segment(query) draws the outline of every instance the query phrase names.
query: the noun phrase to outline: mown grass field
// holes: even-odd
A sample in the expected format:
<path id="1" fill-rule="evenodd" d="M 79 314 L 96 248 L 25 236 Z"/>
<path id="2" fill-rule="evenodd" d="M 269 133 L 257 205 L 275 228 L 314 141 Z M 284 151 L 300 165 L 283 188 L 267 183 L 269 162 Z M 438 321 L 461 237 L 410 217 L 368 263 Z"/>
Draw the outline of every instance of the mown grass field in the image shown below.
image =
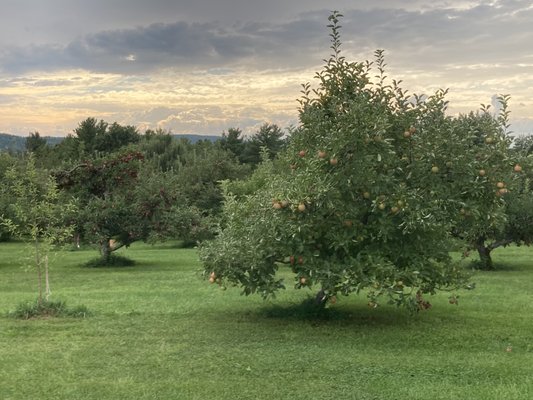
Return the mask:
<path id="1" fill-rule="evenodd" d="M 450 305 L 446 293 L 431 298 L 433 309 L 415 316 L 391 307 L 368 309 L 364 296 L 343 298 L 329 310 L 327 318 L 314 318 L 304 313 L 299 305 L 312 292 L 287 289 L 274 300 L 266 302 L 257 297 L 244 298 L 236 288 L 224 291 L 199 279 L 199 266 L 195 250 L 176 249 L 170 244 L 158 246 L 136 245 L 119 252 L 138 261 L 135 267 L 99 269 L 83 268 L 82 264 L 97 255 L 94 250 L 66 252 L 51 266 L 52 298 L 64 300 L 71 306 L 83 304 L 94 313 L 86 319 L 62 318 L 15 320 L 5 315 L 22 301 L 35 298 L 35 274 L 24 270 L 22 244 L 0 244 L 0 399 L 332 399 L 533 399 L 533 249 L 516 247 L 495 251 L 495 260 L 501 271 L 476 273 L 473 278 L 478 287 L 473 291 L 459 293 L 459 306 Z"/>

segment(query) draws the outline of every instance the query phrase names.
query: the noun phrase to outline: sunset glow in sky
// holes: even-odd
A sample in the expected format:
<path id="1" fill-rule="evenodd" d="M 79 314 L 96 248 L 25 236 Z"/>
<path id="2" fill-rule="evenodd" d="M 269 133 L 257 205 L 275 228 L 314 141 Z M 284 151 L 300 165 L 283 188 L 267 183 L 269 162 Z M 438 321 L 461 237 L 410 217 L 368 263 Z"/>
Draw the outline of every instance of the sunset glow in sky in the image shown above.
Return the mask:
<path id="1" fill-rule="evenodd" d="M 138 126 L 141 132 L 148 128 L 168 129 L 175 133 L 219 134 L 231 127 L 241 128 L 245 133 L 252 133 L 266 121 L 284 127 L 298 124 L 297 101 L 302 83 L 311 81 L 330 53 L 327 20 L 331 8 L 344 13 L 341 30 L 344 55 L 353 62 L 371 59 L 376 49 L 385 49 L 389 77 L 403 80 L 403 86 L 412 93 L 429 94 L 440 88 L 449 88 L 450 114 L 479 109 L 480 103 L 495 104 L 497 94 L 511 94 L 511 130 L 517 133 L 533 133 L 533 5 L 530 0 L 482 1 L 398 0 L 370 1 L 342 0 L 327 2 L 320 0 L 182 0 L 0 0 L 0 132 L 22 135 L 37 131 L 42 135 L 64 136 L 72 132 L 80 122 L 88 117 Z"/>

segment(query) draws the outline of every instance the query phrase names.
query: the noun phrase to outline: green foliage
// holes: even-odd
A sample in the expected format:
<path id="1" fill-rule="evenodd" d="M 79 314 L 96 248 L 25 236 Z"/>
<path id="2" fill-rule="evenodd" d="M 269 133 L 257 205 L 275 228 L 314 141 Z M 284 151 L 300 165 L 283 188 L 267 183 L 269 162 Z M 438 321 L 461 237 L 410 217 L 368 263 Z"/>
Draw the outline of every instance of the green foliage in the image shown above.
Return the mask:
<path id="1" fill-rule="evenodd" d="M 16 309 L 8 313 L 8 317 L 19 319 L 29 319 L 55 317 L 62 317 L 85 318 L 91 316 L 91 313 L 88 308 L 82 305 L 71 308 L 67 307 L 66 302 L 62 301 L 53 301 L 47 300 L 40 302 L 38 300 L 31 302 L 23 302 L 18 305 Z"/>
<path id="2" fill-rule="evenodd" d="M 88 118 L 81 122 L 75 130 L 75 134 L 78 142 L 81 148 L 81 152 L 85 154 L 91 154 L 95 152 L 106 153 L 110 153 L 116 151 L 121 148 L 133 143 L 137 143 L 140 139 L 139 135 L 136 128 L 132 126 L 123 126 L 115 122 L 110 125 L 106 122 L 102 120 L 98 121 L 94 118 Z"/>
<path id="3" fill-rule="evenodd" d="M 61 187 L 79 198 L 81 205 L 77 220 L 78 232 L 84 240 L 99 246 L 102 257 L 102 263 L 107 264 L 113 262 L 110 258 L 112 252 L 139 240 L 152 242 L 170 237 L 192 242 L 211 235 L 198 208 L 188 202 L 179 176 L 171 171 L 162 172 L 144 163 L 144 155 L 137 150 L 125 150 L 120 153 L 112 154 L 102 158 L 97 158 L 78 165 L 70 170 L 56 172 L 56 178 Z"/>
<path id="4" fill-rule="evenodd" d="M 280 154 L 278 163 L 284 164 L 284 169 L 260 168 L 247 185 L 251 191 L 238 186 L 235 194 L 228 189 L 223 216 L 224 225 L 215 241 L 204 246 L 201 253 L 206 275 L 213 281 L 241 286 L 244 294 L 258 293 L 267 298 L 285 285 L 278 272 L 291 269 L 297 288 L 319 286 L 317 302 L 321 302 L 368 288 L 369 306 L 376 307 L 380 297 L 385 296 L 388 302 L 417 310 L 431 307 L 423 294 L 433 294 L 438 290 L 453 290 L 465 286 L 466 276 L 450 258 L 451 232 L 464 220 L 463 210 L 495 219 L 497 228 L 504 209 L 503 192 L 494 184 L 506 175 L 495 166 L 489 179 L 479 179 L 478 172 L 484 163 L 513 166 L 506 156 L 508 141 L 503 128 L 505 121 L 485 113 L 456 118 L 446 116 L 446 91 L 440 90 L 431 97 L 408 96 L 396 80 L 387 84 L 383 51 L 377 51 L 375 62 L 349 63 L 341 54 L 338 22 L 340 15 L 336 13 L 331 16 L 332 55 L 318 75 L 319 87 L 312 90 L 310 84 L 303 85 L 300 114 L 301 125 L 293 134 L 286 150 Z"/>
<path id="5" fill-rule="evenodd" d="M 261 153 L 262 149 L 265 149 L 270 159 L 272 159 L 285 147 L 286 143 L 284 139 L 284 132 L 275 124 L 264 123 L 251 138 L 244 143 L 244 149 L 240 158 L 242 162 L 253 165 L 257 165 L 261 160 Z"/>
<path id="6" fill-rule="evenodd" d="M 528 156 L 529 147 L 527 138 L 519 138 L 511 148 L 511 138 L 507 131 L 509 125 L 507 121 L 509 113 L 508 108 L 509 96 L 500 96 L 501 112 L 495 116 L 489 114 L 487 107 L 482 114 L 472 114 L 458 118 L 455 122 L 473 138 L 472 147 L 476 151 L 472 155 L 475 159 L 474 163 L 478 169 L 478 175 L 470 191 L 464 193 L 465 207 L 461 209 L 462 218 L 453 231 L 465 241 L 469 249 L 475 249 L 480 257 L 480 261 L 474 267 L 488 270 L 496 268 L 492 262 L 491 253 L 494 249 L 514 243 L 518 245 L 531 243 L 533 239 L 531 227 L 533 220 L 533 210 L 531 206 L 531 191 L 530 184 L 533 164 Z M 499 201 L 494 201 L 494 190 Z"/>
<path id="7" fill-rule="evenodd" d="M 43 286 L 45 286 L 47 300 L 50 293 L 48 274 L 49 256 L 58 244 L 62 244 L 72 237 L 73 227 L 69 221 L 76 211 L 75 204 L 71 198 L 62 195 L 58 189 L 52 177 L 36 169 L 34 156 L 30 153 L 24 166 L 20 169 L 12 168 L 8 170 L 5 176 L 7 190 L 14 202 L 10 204 L 12 218 L 1 216 L 0 221 L 10 232 L 24 240 L 29 244 L 32 257 L 31 263 L 37 273 L 38 283 L 39 303 L 43 303 Z"/>
<path id="8" fill-rule="evenodd" d="M 30 134 L 26 139 L 25 144 L 25 148 L 27 152 L 37 152 L 43 148 L 47 145 L 47 143 L 46 139 L 40 136 L 38 132 L 34 132 L 36 133 L 30 133 Z"/>
<path id="9" fill-rule="evenodd" d="M 13 213 L 10 206 L 14 201 L 14 196 L 8 186 L 5 175 L 7 171 L 14 167 L 17 161 L 13 156 L 5 152 L 1 152 L 0 157 L 0 217 L 11 219 L 13 218 Z M 11 238 L 11 233 L 4 224 L 0 224 L 0 242 L 8 240 Z"/>
<path id="10" fill-rule="evenodd" d="M 199 145 L 198 144 L 182 158 L 182 166 L 175 172 L 183 195 L 189 205 L 193 206 L 209 215 L 218 214 L 223 200 L 220 182 L 224 180 L 235 180 L 244 178 L 248 176 L 250 172 L 249 166 L 239 164 L 235 158 L 228 152 L 209 142 L 204 142 Z"/>
<path id="11" fill-rule="evenodd" d="M 517 137 L 514 141 L 512 150 L 519 155 L 523 157 L 527 157 L 533 154 L 533 135 L 525 135 Z"/>
<path id="12" fill-rule="evenodd" d="M 219 142 L 219 146 L 223 149 L 228 151 L 235 157 L 239 160 L 243 162 L 243 153 L 245 149 L 245 144 L 244 139 L 242 136 L 242 131 L 237 128 L 229 128 L 227 132 L 223 132 L 221 138 Z"/>
<path id="13" fill-rule="evenodd" d="M 139 150 L 145 155 L 146 159 L 154 168 L 165 172 L 179 169 L 181 165 L 181 159 L 187 151 L 190 151 L 191 144 L 186 140 L 177 140 L 169 132 L 161 130 L 154 131 L 148 130 L 139 145 Z"/>

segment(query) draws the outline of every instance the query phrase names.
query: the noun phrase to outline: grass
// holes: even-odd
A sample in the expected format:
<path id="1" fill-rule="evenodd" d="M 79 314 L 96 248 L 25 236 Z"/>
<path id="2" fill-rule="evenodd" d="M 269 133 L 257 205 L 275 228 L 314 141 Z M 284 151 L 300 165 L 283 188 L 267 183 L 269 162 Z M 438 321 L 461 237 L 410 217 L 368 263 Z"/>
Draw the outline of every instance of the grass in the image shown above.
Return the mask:
<path id="1" fill-rule="evenodd" d="M 51 265 L 52 299 L 64 300 L 72 307 L 84 305 L 93 313 L 89 318 L 56 318 L 25 320 L 10 319 L 5 313 L 22 302 L 35 297 L 34 274 L 21 268 L 23 246 L 11 243 L 0 246 L 0 399 L 323 399 L 484 399 L 533 399 L 533 280 L 532 249 L 512 247 L 495 252 L 495 263 L 502 268 L 496 272 L 476 272 L 473 279 L 478 287 L 473 291 L 460 293 L 459 306 L 449 305 L 445 293 L 432 298 L 433 309 L 415 316 L 391 307 L 368 309 L 364 296 L 343 298 L 322 318 L 313 318 L 300 305 L 311 291 L 284 290 L 275 300 L 265 302 L 257 297 L 241 297 L 238 289 L 222 290 L 199 279 L 199 264 L 194 250 L 178 249 L 170 244 L 153 247 L 141 244 L 119 250 L 121 254 L 137 261 L 134 267 L 88 268 L 82 266 L 96 254 L 89 250 L 66 252 Z"/>

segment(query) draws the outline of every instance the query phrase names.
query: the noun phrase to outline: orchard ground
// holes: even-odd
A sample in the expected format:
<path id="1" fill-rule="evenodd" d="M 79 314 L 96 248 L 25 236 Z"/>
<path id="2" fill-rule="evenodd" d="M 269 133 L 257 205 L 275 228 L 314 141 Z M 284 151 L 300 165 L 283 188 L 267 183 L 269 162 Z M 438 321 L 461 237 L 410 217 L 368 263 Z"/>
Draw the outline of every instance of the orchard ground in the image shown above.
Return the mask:
<path id="1" fill-rule="evenodd" d="M 474 273 L 476 289 L 459 293 L 459 306 L 449 304 L 447 292 L 431 297 L 432 309 L 411 317 L 406 310 L 387 306 L 370 309 L 364 295 L 342 298 L 322 318 L 308 314 L 301 304 L 313 292 L 289 289 L 281 292 L 276 299 L 266 302 L 257 297 L 242 298 L 238 289 L 223 290 L 200 279 L 200 267 L 195 250 L 178 249 L 170 243 L 153 247 L 139 243 L 119 252 L 137 261 L 136 266 L 104 269 L 81 266 L 96 255 L 94 249 L 66 252 L 51 263 L 52 300 L 65 300 L 69 306 L 86 305 L 94 314 L 87 318 L 58 318 L 19 320 L 7 317 L 6 312 L 15 309 L 20 302 L 35 298 L 35 272 L 23 269 L 24 246 L 16 243 L 0 243 L 0 399 L 324 399 L 533 399 L 533 248 L 513 247 L 497 250 L 494 255 L 499 271 Z"/>

